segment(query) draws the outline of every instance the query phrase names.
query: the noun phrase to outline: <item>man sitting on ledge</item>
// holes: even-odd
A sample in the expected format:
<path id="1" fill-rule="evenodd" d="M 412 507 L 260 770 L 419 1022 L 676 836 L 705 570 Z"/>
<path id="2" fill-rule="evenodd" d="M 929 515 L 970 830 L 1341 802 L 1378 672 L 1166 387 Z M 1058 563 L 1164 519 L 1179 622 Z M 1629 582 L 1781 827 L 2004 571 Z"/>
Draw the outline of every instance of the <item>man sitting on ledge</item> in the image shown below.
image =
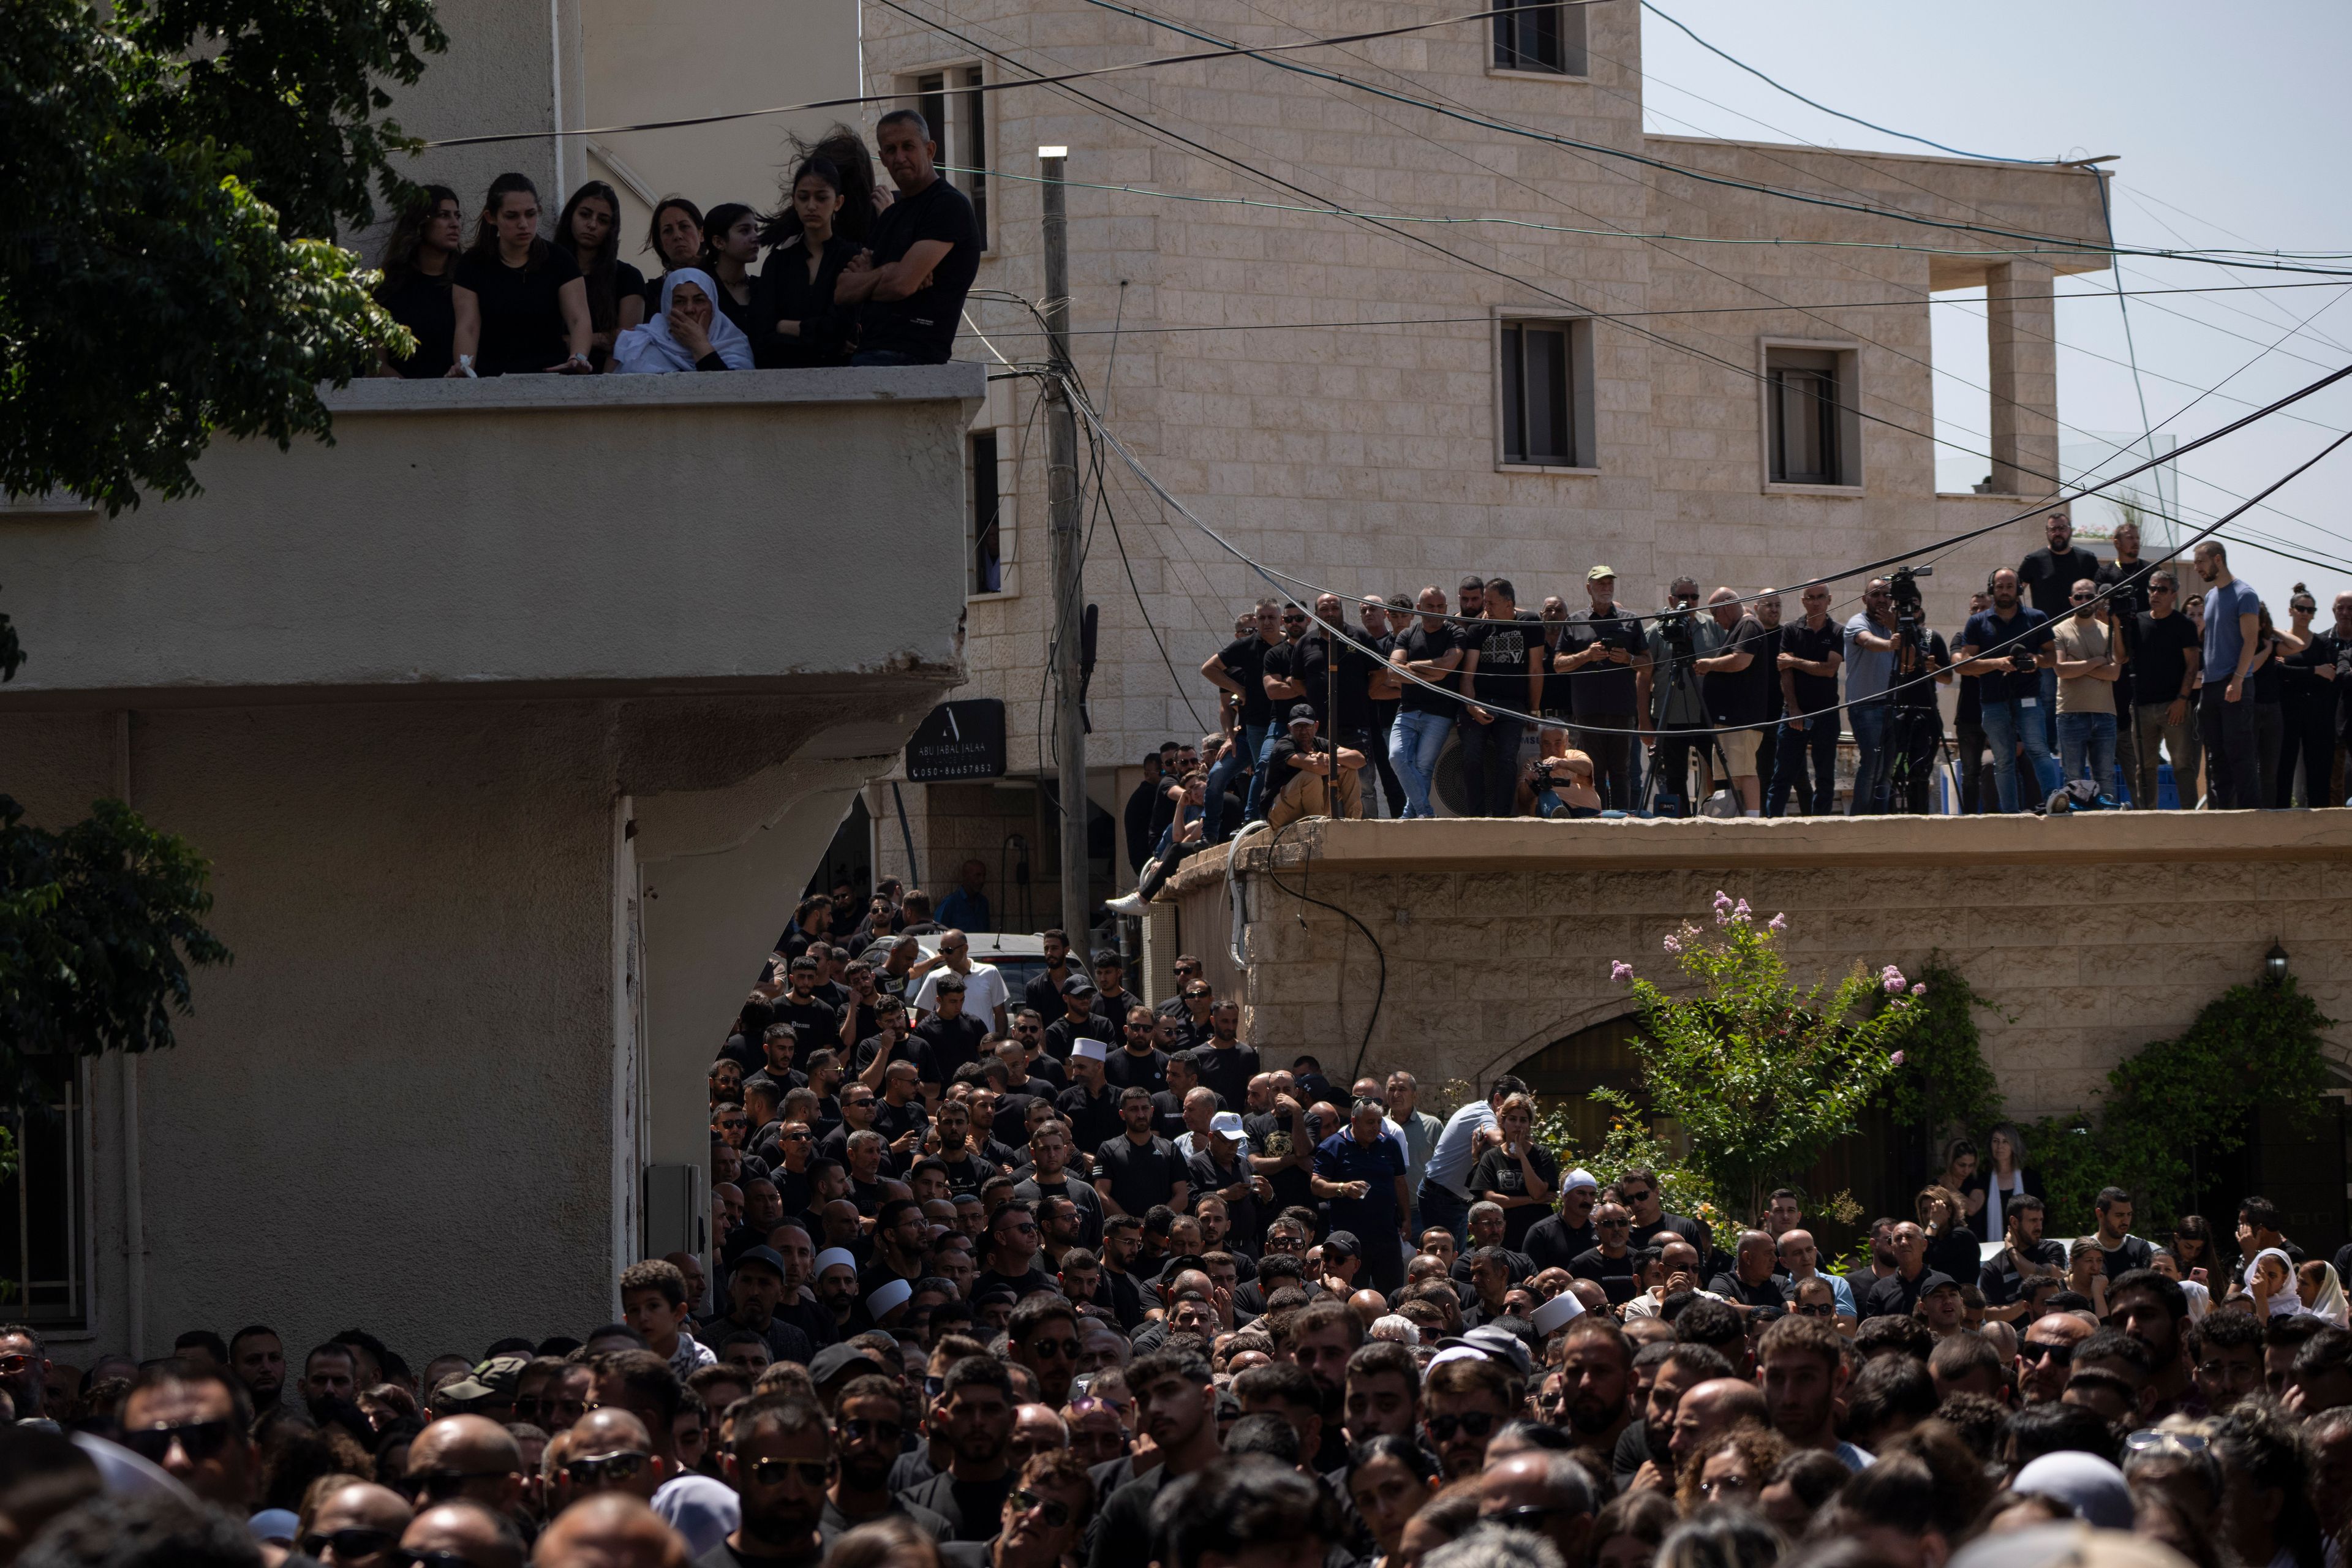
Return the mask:
<path id="1" fill-rule="evenodd" d="M 1276 830 L 1307 816 L 1319 816 L 1354 819 L 1362 817 L 1360 772 L 1367 761 L 1362 753 L 1341 746 L 1333 754 L 1316 750 L 1318 719 L 1313 707 L 1302 702 L 1290 709 L 1286 733 L 1267 753 L 1267 786 L 1274 791 L 1265 816 Z"/>

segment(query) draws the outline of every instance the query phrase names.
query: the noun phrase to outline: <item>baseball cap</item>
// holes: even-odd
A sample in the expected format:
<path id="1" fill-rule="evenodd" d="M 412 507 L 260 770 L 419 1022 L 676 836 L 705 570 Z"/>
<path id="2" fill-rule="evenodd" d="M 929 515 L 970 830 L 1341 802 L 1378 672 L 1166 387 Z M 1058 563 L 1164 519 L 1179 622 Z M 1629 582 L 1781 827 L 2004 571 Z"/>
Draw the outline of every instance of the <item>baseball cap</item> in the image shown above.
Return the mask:
<path id="1" fill-rule="evenodd" d="M 1503 1363 L 1524 1380 L 1530 1373 L 1532 1362 L 1526 1344 L 1516 1335 L 1496 1325 L 1483 1325 L 1467 1331 L 1461 1336 L 1439 1341 L 1442 1348 L 1464 1347 Z"/>
<path id="2" fill-rule="evenodd" d="M 1334 1230 L 1326 1237 L 1321 1244 L 1324 1256 L 1327 1260 L 1334 1258 L 1355 1258 L 1362 1256 L 1363 1248 L 1360 1240 L 1351 1232 L 1344 1230 Z"/>
<path id="3" fill-rule="evenodd" d="M 469 1403 L 485 1399 L 511 1398 L 520 1376 L 530 1358 L 520 1355 L 502 1355 L 487 1359 L 476 1365 L 467 1378 L 443 1386 L 435 1395 L 436 1401 L 457 1401 Z"/>
<path id="4" fill-rule="evenodd" d="M 863 1347 L 845 1343 L 835 1343 L 818 1352 L 810 1363 L 810 1375 L 813 1383 L 821 1386 L 848 1373 L 854 1372 L 887 1374 L 887 1369 Z"/>
<path id="5" fill-rule="evenodd" d="M 781 1279 L 788 1278 L 785 1263 L 781 1254 L 772 1247 L 762 1245 L 747 1249 L 733 1260 L 731 1267 L 738 1270 L 748 1265 L 757 1265 L 770 1269 Z"/>
<path id="6" fill-rule="evenodd" d="M 1958 1289 L 1958 1282 L 1949 1276 L 1935 1270 L 1927 1270 L 1921 1279 L 1918 1291 L 1919 1298 L 1924 1298 L 1942 1289 Z"/>
<path id="7" fill-rule="evenodd" d="M 1612 567 L 1603 564 L 1596 564 L 1588 571 L 1587 582 L 1615 578 L 1616 574 Z"/>
<path id="8" fill-rule="evenodd" d="M 1243 1118 L 1239 1113 L 1232 1111 L 1219 1111 L 1213 1115 L 1211 1121 L 1211 1131 L 1215 1133 L 1236 1138 L 1244 1134 Z"/>
<path id="9" fill-rule="evenodd" d="M 1066 996 L 1087 995 L 1091 996 L 1097 994 L 1097 987 L 1081 974 L 1074 973 L 1066 978 L 1059 987 L 1061 994 Z"/>
<path id="10" fill-rule="evenodd" d="M 1303 702 L 1293 705 L 1287 713 L 1287 722 L 1293 724 L 1304 722 L 1311 723 L 1319 722 L 1318 717 L 1312 706 Z"/>

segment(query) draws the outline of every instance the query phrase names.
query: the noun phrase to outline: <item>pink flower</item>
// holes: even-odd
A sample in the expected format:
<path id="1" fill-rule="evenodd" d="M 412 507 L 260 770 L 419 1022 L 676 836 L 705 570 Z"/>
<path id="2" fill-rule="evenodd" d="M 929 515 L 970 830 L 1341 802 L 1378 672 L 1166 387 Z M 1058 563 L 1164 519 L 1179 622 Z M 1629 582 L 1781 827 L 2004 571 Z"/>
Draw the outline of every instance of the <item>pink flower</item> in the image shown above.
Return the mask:
<path id="1" fill-rule="evenodd" d="M 1628 963 L 1622 961 L 1614 961 L 1612 965 L 1611 977 L 1612 982 L 1618 984 L 1626 984 L 1633 978 L 1633 968 Z"/>
<path id="2" fill-rule="evenodd" d="M 1752 918 L 1748 903 L 1744 900 L 1739 900 L 1734 908 L 1731 917 L 1734 921 L 1746 922 Z"/>
<path id="3" fill-rule="evenodd" d="M 1883 970 L 1881 977 L 1883 987 L 1890 994 L 1901 993 L 1906 987 L 1906 980 L 1896 966 L 1890 964 Z"/>
<path id="4" fill-rule="evenodd" d="M 1890 1065 L 1895 1068 L 1900 1068 L 1904 1065 L 1906 1058 L 1906 1053 L 1899 1050 L 1895 1052 L 1890 1059 Z"/>
<path id="5" fill-rule="evenodd" d="M 1785 914 L 1776 913 L 1766 925 L 1768 930 L 1776 932 L 1787 930 L 1787 922 Z"/>
<path id="6" fill-rule="evenodd" d="M 1923 983 L 1914 984 L 1910 988 L 1910 994 L 1915 997 L 1926 995 L 1927 988 Z"/>
<path id="7" fill-rule="evenodd" d="M 1668 934 L 1663 941 L 1664 950 L 1670 954 L 1682 952 L 1683 940 L 1675 934 Z"/>
<path id="8" fill-rule="evenodd" d="M 1713 901 L 1714 907 L 1718 910 L 1729 908 L 1734 902 L 1733 899 L 1724 890 L 1718 889 Z"/>

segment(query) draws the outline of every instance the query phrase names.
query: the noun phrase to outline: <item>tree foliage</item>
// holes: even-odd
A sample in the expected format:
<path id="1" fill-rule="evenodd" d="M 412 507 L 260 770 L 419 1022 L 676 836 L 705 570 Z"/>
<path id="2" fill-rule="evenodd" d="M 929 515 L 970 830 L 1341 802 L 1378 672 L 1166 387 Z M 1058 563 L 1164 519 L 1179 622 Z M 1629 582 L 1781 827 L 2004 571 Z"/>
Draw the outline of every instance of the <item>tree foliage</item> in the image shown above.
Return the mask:
<path id="1" fill-rule="evenodd" d="M 17 0 L 0 42 L 0 485 L 15 495 L 68 491 L 119 512 L 149 489 L 170 498 L 194 489 L 192 467 L 215 430 L 278 442 L 329 431 L 319 384 L 341 384 L 371 367 L 378 343 L 405 347 L 406 336 L 373 301 L 356 258 L 331 243 L 335 225 L 373 221 L 370 184 L 388 198 L 400 189 L 389 156 L 410 142 L 378 112 L 390 102 L 374 78 L 415 81 L 424 51 L 445 47 L 427 0 L 140 0 L 104 11 L 84 0 Z"/>
<path id="2" fill-rule="evenodd" d="M 1664 943 L 1698 994 L 1677 999 L 1618 962 L 1612 973 L 1633 985 L 1643 1025 L 1628 1044 L 1641 1062 L 1648 1110 L 1678 1121 L 1690 1140 L 1686 1163 L 1706 1179 L 1718 1197 L 1754 1216 L 1772 1187 L 1801 1178 L 1832 1142 L 1853 1131 L 1860 1113 L 1904 1058 L 1920 995 L 1891 964 L 1874 976 L 1858 968 L 1832 989 L 1794 986 L 1777 945 L 1785 918 L 1757 923 L 1745 903 L 1718 891 L 1715 903 L 1716 935 L 1687 923 Z M 1603 1090 L 1598 1096 L 1629 1113 L 1636 1108 L 1631 1098 Z"/>
<path id="3" fill-rule="evenodd" d="M 1927 991 L 1915 1004 L 1903 1066 L 1888 1076 L 1879 1099 L 1898 1126 L 1921 1132 L 1931 1140 L 1954 1126 L 1981 1139 L 2002 1117 L 2003 1102 L 1997 1079 L 1983 1057 L 1976 1010 L 1993 1010 L 1995 1005 L 1977 992 L 1967 978 L 1939 955 L 1931 953 L 1918 979 Z"/>
<path id="4" fill-rule="evenodd" d="M 100 800 L 89 818 L 58 833 L 26 826 L 18 803 L 0 795 L 0 1104 L 21 1103 L 33 1078 L 65 1057 L 114 1050 L 142 1052 L 173 1044 L 173 1014 L 190 1010 L 190 967 L 226 963 L 227 950 L 200 921 L 211 908 L 206 863 L 183 838 L 150 827 L 120 801 Z"/>

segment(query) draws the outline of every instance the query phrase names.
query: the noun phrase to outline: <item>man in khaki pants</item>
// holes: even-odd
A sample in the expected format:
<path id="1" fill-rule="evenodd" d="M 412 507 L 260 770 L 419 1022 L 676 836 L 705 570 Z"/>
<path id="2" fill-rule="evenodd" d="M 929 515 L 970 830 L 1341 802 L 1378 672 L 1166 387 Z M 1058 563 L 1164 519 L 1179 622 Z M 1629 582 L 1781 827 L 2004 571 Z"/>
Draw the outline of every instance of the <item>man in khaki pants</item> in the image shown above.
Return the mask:
<path id="1" fill-rule="evenodd" d="M 1302 702 L 1290 709 L 1286 733 L 1268 752 L 1266 788 L 1273 793 L 1266 816 L 1270 826 L 1277 829 L 1307 816 L 1362 817 L 1360 771 L 1368 761 L 1362 753 L 1348 748 L 1336 748 L 1336 783 L 1332 778 L 1334 754 L 1317 751 L 1317 716 L 1311 707 Z"/>

